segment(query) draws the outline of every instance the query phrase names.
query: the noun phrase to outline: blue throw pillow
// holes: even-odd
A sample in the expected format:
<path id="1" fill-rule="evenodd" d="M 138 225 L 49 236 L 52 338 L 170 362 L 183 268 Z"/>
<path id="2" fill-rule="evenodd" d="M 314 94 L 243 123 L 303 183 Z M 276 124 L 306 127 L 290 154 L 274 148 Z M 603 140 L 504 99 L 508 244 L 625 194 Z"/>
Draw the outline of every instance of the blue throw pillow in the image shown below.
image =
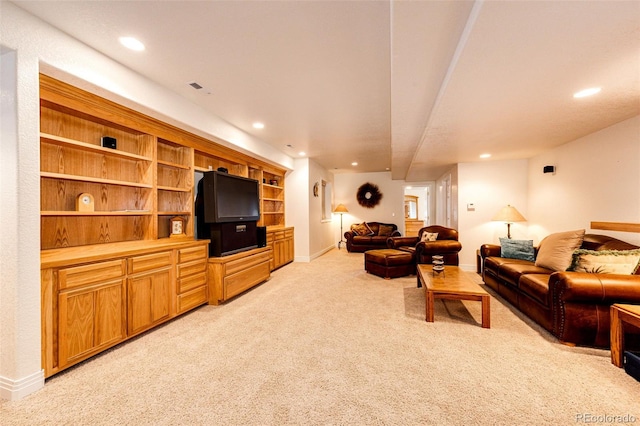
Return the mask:
<path id="1" fill-rule="evenodd" d="M 533 245 L 533 240 L 514 240 L 506 238 L 500 238 L 501 252 L 501 257 L 506 258 L 521 259 L 531 261 L 535 261 L 535 253 Z"/>

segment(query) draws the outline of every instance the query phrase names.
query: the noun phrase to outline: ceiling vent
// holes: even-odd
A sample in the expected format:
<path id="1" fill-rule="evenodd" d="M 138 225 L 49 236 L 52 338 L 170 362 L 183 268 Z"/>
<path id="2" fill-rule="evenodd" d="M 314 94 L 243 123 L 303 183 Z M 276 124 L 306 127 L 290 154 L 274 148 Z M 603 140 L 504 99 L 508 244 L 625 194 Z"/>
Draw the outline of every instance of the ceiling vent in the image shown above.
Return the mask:
<path id="1" fill-rule="evenodd" d="M 187 84 L 197 90 L 199 90 L 203 88 L 203 86 L 202 86 L 196 82 L 191 82 Z"/>

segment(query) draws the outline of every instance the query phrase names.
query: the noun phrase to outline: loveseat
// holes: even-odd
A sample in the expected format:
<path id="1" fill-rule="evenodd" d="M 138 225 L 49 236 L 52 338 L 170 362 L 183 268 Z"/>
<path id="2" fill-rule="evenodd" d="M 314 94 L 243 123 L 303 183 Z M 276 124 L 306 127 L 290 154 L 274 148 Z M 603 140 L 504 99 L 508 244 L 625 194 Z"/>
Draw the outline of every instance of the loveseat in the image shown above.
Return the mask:
<path id="1" fill-rule="evenodd" d="M 397 225 L 377 222 L 362 222 L 364 223 L 351 225 L 350 229 L 344 233 L 348 252 L 364 252 L 368 250 L 383 249 L 387 248 L 387 238 L 391 237 L 400 236 L 401 234 L 397 229 Z"/>
<path id="2" fill-rule="evenodd" d="M 483 267 L 482 275 L 485 283 L 518 309 L 547 330 L 565 344 L 596 347 L 610 347 L 610 306 L 615 303 L 640 304 L 640 269 L 637 264 L 640 254 L 639 247 L 606 235 L 588 234 L 581 233 L 577 231 L 554 234 L 542 240 L 539 246 L 532 249 L 532 259 L 514 258 L 505 257 L 505 247 L 492 244 L 482 244 L 480 251 Z M 558 240 L 557 235 L 573 235 L 573 247 L 558 248 L 554 246 Z M 547 264 L 549 260 L 556 265 L 545 265 L 540 256 L 543 249 Z M 625 269 L 625 273 L 607 273 L 611 271 L 620 272 Z M 526 257 L 519 253 L 511 256 Z M 508 242 L 501 241 L 506 247 Z M 567 264 L 567 251 L 569 260 Z"/>
<path id="3" fill-rule="evenodd" d="M 410 237 L 392 237 L 387 239 L 387 248 L 394 249 L 415 253 L 415 259 L 417 264 L 432 264 L 432 256 L 441 254 L 445 265 L 459 265 L 459 253 L 462 247 L 458 239 L 458 234 L 457 230 L 437 225 L 432 225 L 419 229 L 418 236 Z M 431 241 L 426 240 L 427 235 L 431 235 L 434 239 Z"/>

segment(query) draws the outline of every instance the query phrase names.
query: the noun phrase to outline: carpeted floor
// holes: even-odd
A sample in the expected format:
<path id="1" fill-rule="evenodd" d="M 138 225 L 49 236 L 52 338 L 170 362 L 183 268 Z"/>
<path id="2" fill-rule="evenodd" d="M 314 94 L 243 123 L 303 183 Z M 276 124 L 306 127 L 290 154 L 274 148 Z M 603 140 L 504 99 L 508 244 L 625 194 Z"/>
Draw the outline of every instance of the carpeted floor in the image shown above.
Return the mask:
<path id="1" fill-rule="evenodd" d="M 603 423 L 640 423 L 640 383 L 611 364 L 609 350 L 566 347 L 497 297 L 491 296 L 491 329 L 480 328 L 480 302 L 436 301 L 435 323 L 424 322 L 424 291 L 416 288 L 415 276 L 386 281 L 363 271 L 363 255 L 334 250 L 310 263 L 293 263 L 273 273 L 271 280 L 220 307 L 205 306 L 49 379 L 43 389 L 19 401 L 3 401 L 0 406 L 1 425 L 282 425 L 497 425 Z M 469 274 L 480 283 L 479 275 Z"/>

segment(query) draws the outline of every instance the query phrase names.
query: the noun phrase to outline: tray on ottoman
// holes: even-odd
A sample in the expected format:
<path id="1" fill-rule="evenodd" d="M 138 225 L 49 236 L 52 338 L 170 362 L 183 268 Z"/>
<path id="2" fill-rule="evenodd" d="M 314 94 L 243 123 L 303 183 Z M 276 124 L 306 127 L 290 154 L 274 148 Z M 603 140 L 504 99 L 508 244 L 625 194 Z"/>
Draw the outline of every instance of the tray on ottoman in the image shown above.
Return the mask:
<path id="1" fill-rule="evenodd" d="M 369 250 L 364 253 L 365 264 L 364 265 L 366 271 L 373 274 L 387 279 L 405 276 L 415 274 L 415 257 L 414 253 L 395 249 L 379 249 L 377 250 Z"/>

